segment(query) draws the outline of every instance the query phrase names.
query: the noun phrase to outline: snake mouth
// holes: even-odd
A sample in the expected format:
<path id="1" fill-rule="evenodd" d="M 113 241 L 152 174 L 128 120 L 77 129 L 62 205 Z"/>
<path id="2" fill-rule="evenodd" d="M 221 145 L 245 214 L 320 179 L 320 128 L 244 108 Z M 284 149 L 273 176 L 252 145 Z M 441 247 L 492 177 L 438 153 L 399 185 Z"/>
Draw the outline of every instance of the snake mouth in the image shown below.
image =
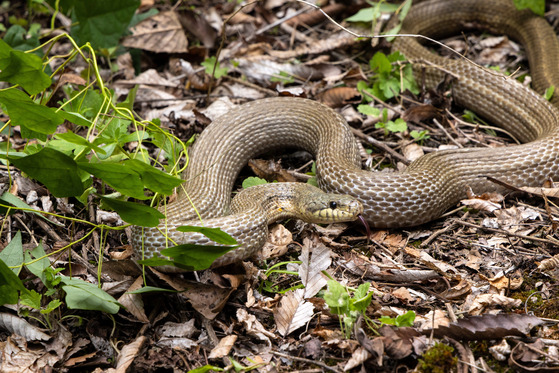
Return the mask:
<path id="1" fill-rule="evenodd" d="M 370 227 L 368 223 L 362 214 L 358 214 L 357 217 L 358 220 L 362 223 L 366 230 L 367 236 L 367 244 L 369 244 L 371 239 L 371 232 Z"/>

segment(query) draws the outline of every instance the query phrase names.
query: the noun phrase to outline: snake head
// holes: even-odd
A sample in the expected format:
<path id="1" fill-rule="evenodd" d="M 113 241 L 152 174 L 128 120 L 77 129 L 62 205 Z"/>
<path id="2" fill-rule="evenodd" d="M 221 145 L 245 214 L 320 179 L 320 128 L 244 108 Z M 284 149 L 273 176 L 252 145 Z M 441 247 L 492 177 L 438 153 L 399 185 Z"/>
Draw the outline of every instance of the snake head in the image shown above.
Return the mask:
<path id="1" fill-rule="evenodd" d="M 347 195 L 341 195 L 321 192 L 313 193 L 313 197 L 304 201 L 302 206 L 300 206 L 301 212 L 300 218 L 305 221 L 315 223 L 324 223 L 347 222 L 356 220 L 363 212 L 363 205 L 354 197 Z"/>

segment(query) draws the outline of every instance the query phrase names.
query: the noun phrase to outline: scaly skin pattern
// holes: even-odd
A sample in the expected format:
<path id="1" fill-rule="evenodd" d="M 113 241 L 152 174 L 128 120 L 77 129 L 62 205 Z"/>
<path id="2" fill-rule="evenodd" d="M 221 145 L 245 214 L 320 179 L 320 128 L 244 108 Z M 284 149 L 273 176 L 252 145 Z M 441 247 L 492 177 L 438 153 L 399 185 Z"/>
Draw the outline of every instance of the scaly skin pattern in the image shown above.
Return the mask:
<path id="1" fill-rule="evenodd" d="M 413 62 L 417 77 L 433 88 L 449 74 L 453 95 L 456 101 L 503 128 L 525 144 L 501 148 L 447 150 L 428 154 L 415 161 L 403 172 L 386 173 L 362 171 L 356 142 L 345 120 L 331 109 L 315 101 L 297 98 L 270 98 L 250 102 L 234 109 L 212 123 L 203 133 L 192 148 L 191 157 L 177 201 L 162 208 L 167 217 L 158 227 L 145 230 L 143 247 L 148 257 L 157 254 L 161 249 L 172 245 L 164 238 L 163 231 L 177 243 L 205 241 L 199 236 L 177 232 L 176 226 L 200 223 L 191 205 L 196 207 L 206 226 L 223 228 L 238 239 L 242 246 L 216 265 L 221 265 L 251 257 L 266 240 L 268 217 L 252 207 L 236 204 L 235 213 L 231 216 L 230 196 L 235 178 L 249 159 L 267 151 L 292 147 L 306 149 L 316 157 L 317 177 L 321 190 L 354 196 L 363 204 L 365 217 L 372 227 L 401 227 L 422 224 L 438 217 L 465 196 L 468 186 L 476 193 L 503 190 L 499 186 L 487 180 L 488 176 L 518 186 L 538 186 L 548 179 L 556 179 L 559 174 L 559 111 L 537 93 L 495 72 L 482 69 L 461 59 L 453 60 L 434 55 L 413 38 L 402 37 L 395 40 L 394 47 Z M 528 11 L 517 11 L 509 0 L 437 0 L 414 5 L 404 22 L 401 33 L 419 33 L 437 38 L 470 26 L 481 27 L 507 34 L 524 44 L 531 64 L 534 86 L 541 91 L 554 84 L 559 68 L 559 48 L 556 36 L 544 19 L 534 16 Z M 142 249 L 141 229 L 136 228 L 133 235 L 133 245 L 138 250 Z"/>

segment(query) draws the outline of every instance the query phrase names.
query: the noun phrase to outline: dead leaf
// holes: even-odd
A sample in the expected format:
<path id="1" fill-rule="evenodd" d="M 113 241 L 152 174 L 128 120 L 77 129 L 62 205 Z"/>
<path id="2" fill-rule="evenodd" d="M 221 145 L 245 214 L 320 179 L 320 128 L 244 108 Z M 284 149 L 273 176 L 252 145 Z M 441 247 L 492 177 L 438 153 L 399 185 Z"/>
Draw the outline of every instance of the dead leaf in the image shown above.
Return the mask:
<path id="1" fill-rule="evenodd" d="M 0 328 L 21 336 L 27 340 L 34 340 L 45 341 L 50 339 L 52 337 L 45 333 L 39 328 L 32 325 L 22 318 L 12 314 L 4 312 L 0 313 Z"/>
<path id="2" fill-rule="evenodd" d="M 263 341 L 267 342 L 268 346 L 271 346 L 270 338 L 274 339 L 276 338 L 275 334 L 270 332 L 266 330 L 262 324 L 258 321 L 254 315 L 250 314 L 243 308 L 238 308 L 236 315 L 238 321 L 244 323 L 247 332 Z"/>
<path id="3" fill-rule="evenodd" d="M 559 254 L 558 254 L 556 255 L 555 255 L 551 258 L 543 260 L 542 261 L 538 266 L 538 270 L 543 271 L 551 271 L 557 269 L 558 266 L 559 268 Z"/>
<path id="4" fill-rule="evenodd" d="M 505 361 L 510 353 L 511 352 L 511 348 L 509 344 L 507 343 L 506 339 L 503 339 L 499 344 L 489 347 L 489 351 L 494 358 L 499 361 Z"/>
<path id="5" fill-rule="evenodd" d="M 506 276 L 502 273 L 492 278 L 488 278 L 484 276 L 481 272 L 479 275 L 481 279 L 488 281 L 492 287 L 499 291 L 503 290 L 507 290 L 509 289 L 514 290 L 519 289 L 523 282 L 522 274 L 521 276 L 517 272 L 515 277 L 513 273 L 512 276 Z"/>
<path id="6" fill-rule="evenodd" d="M 407 160 L 411 162 L 423 156 L 424 155 L 424 151 L 423 150 L 417 143 L 413 142 L 403 147 L 402 152 L 404 156 Z"/>
<path id="7" fill-rule="evenodd" d="M 494 308 L 500 306 L 500 307 L 513 308 L 519 307 L 523 302 L 519 299 L 515 299 L 507 297 L 502 295 L 496 294 L 480 294 L 475 297 L 472 303 L 467 311 L 469 315 L 480 315 L 485 309 L 489 307 Z"/>
<path id="8" fill-rule="evenodd" d="M 283 296 L 279 305 L 274 311 L 274 316 L 278 332 L 283 336 L 287 335 L 304 325 L 312 318 L 314 307 L 312 303 L 305 301 L 303 297 L 304 289 L 297 289 L 294 291 L 289 291 Z"/>
<path id="9" fill-rule="evenodd" d="M 126 310 L 136 317 L 140 321 L 145 323 L 149 322 L 144 310 L 144 305 L 141 294 L 134 294 L 130 292 L 140 289 L 143 285 L 143 277 L 139 276 L 126 292 L 119 298 L 118 297 L 118 302 L 124 306 Z"/>
<path id="10" fill-rule="evenodd" d="M 487 200 L 476 198 L 474 199 L 465 199 L 460 201 L 462 204 L 481 211 L 492 212 L 501 208 L 501 204 L 493 202 Z"/>
<path id="11" fill-rule="evenodd" d="M 355 88 L 349 87 L 336 87 L 327 90 L 322 93 L 318 98 L 326 105 L 333 108 L 339 108 L 348 104 L 361 102 L 361 94 Z"/>
<path id="12" fill-rule="evenodd" d="M 217 346 L 213 348 L 208 356 L 208 359 L 212 359 L 225 357 L 229 354 L 238 337 L 237 335 L 231 334 L 233 335 L 228 335 L 222 338 L 219 342 Z"/>
<path id="13" fill-rule="evenodd" d="M 272 181 L 276 180 L 279 182 L 294 182 L 298 180 L 290 174 L 281 166 L 280 162 L 276 162 L 272 160 L 253 159 L 248 161 L 248 165 L 257 176 L 264 179 L 268 181 Z"/>
<path id="14" fill-rule="evenodd" d="M 268 240 L 260 251 L 259 258 L 265 260 L 270 258 L 277 257 L 284 255 L 288 250 L 288 245 L 293 242 L 293 237 L 292 233 L 281 224 L 275 224 L 269 228 Z"/>
<path id="15" fill-rule="evenodd" d="M 113 371 L 120 373 L 120 372 L 125 373 L 139 353 L 147 339 L 145 336 L 140 336 L 135 340 L 128 344 L 123 346 L 118 355 L 116 363 L 117 363 L 116 369 Z"/>
<path id="16" fill-rule="evenodd" d="M 151 51 L 158 53 L 183 53 L 188 51 L 188 42 L 185 34 L 180 22 L 177 14 L 173 11 L 165 11 L 157 14 L 142 21 L 131 29 L 132 35 L 125 37 L 121 44 L 128 47 Z"/>
<path id="17" fill-rule="evenodd" d="M 459 340 L 466 341 L 500 339 L 509 336 L 519 336 L 523 337 L 529 334 L 532 328 L 544 324 L 543 320 L 535 316 L 523 314 L 500 314 L 496 315 L 488 314 L 478 316 L 469 316 L 452 323 L 448 326 L 441 326 L 433 330 L 426 329 L 421 332 L 425 335 L 430 335 L 433 331 L 435 338 L 440 338 L 447 337 Z"/>
<path id="18" fill-rule="evenodd" d="M 316 295 L 327 283 L 327 281 L 322 272 L 327 269 L 331 264 L 330 249 L 321 243 L 304 238 L 302 252 L 298 259 L 302 262 L 299 266 L 299 276 L 304 286 L 303 299 L 307 299 Z M 312 247 L 312 255 L 309 253 Z"/>
<path id="19" fill-rule="evenodd" d="M 418 122 L 427 121 L 440 116 L 440 110 L 434 106 L 429 104 L 425 104 L 423 105 L 419 105 L 411 107 L 406 110 L 402 116 L 402 119 L 406 121 L 410 121 L 418 123 Z"/>
<path id="20" fill-rule="evenodd" d="M 187 9 L 182 11 L 180 20 L 183 27 L 200 40 L 205 47 L 209 49 L 214 47 L 217 35 L 216 31 L 205 18 L 210 14 L 201 11 L 200 13 Z M 215 14 L 215 7 L 211 9 Z"/>

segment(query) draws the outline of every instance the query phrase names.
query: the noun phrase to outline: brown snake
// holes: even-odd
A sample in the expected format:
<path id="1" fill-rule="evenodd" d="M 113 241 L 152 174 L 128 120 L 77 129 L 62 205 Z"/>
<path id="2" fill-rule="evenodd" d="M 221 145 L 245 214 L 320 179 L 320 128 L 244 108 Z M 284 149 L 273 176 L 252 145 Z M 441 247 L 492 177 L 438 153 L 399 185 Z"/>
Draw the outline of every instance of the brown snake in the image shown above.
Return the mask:
<path id="1" fill-rule="evenodd" d="M 413 62 L 418 81 L 425 79 L 427 86 L 433 87 L 449 75 L 453 97 L 457 102 L 505 129 L 525 144 L 500 148 L 466 149 L 440 151 L 426 155 L 414 162 L 403 172 L 386 173 L 362 171 L 356 142 L 346 122 L 339 114 L 317 102 L 298 98 L 272 98 L 254 101 L 235 108 L 209 126 L 193 146 L 190 163 L 185 174 L 184 192 L 180 192 L 178 200 L 162 210 L 168 218 L 157 228 L 145 229 L 144 247 L 147 257 L 156 254 L 163 248 L 174 245 L 160 232 L 165 232 L 176 243 L 200 239 L 175 230 L 177 226 L 196 223 L 196 215 L 190 206 L 194 204 L 208 226 L 219 226 L 235 236 L 243 247 L 235 250 L 215 264 L 220 265 L 251 257 L 263 243 L 262 221 L 249 214 L 228 216 L 230 196 L 235 178 L 249 159 L 263 152 L 290 147 L 304 148 L 316 156 L 317 176 L 321 189 L 331 192 L 353 195 L 363 203 L 365 219 L 374 227 L 401 227 L 422 224 L 438 217 L 464 197 L 468 186 L 476 193 L 503 189 L 487 179 L 488 176 L 516 186 L 539 186 L 549 178 L 556 179 L 559 174 L 559 111 L 538 94 L 516 82 L 497 73 L 480 68 L 461 59 L 451 60 L 432 54 L 414 38 L 402 37 L 395 39 L 394 46 Z M 401 33 L 423 34 L 435 38 L 458 32 L 468 26 L 480 27 L 511 36 L 525 46 L 532 69 L 533 84 L 540 92 L 553 85 L 559 75 L 559 47 L 556 36 L 545 20 L 526 11 L 517 11 L 509 0 L 436 0 L 413 6 L 405 20 Z M 132 236 L 136 250 L 142 250 L 141 231 L 138 227 Z"/>

